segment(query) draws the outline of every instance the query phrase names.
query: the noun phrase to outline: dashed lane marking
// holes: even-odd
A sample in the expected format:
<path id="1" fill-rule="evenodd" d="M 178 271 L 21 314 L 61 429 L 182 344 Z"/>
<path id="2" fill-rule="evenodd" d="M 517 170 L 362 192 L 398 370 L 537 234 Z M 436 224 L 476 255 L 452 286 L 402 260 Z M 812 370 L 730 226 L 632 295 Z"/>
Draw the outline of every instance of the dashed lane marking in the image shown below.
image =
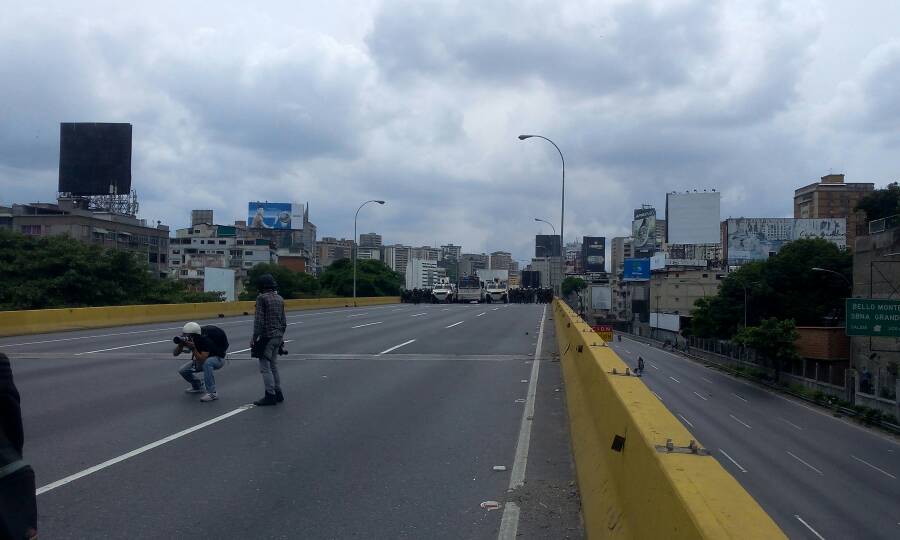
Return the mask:
<path id="1" fill-rule="evenodd" d="M 696 396 L 704 400 L 704 401 L 708 401 L 708 398 L 707 398 L 696 392 L 693 392 Z"/>
<path id="2" fill-rule="evenodd" d="M 379 355 L 383 355 L 400 348 L 410 344 L 416 341 L 415 339 L 412 339 L 405 342 L 387 349 L 377 354 Z"/>
<path id="3" fill-rule="evenodd" d="M 748 471 L 744 468 L 735 460 L 722 449 L 720 448 L 720 452 L 730 461 L 741 470 L 742 473 L 746 473 Z"/>
<path id="4" fill-rule="evenodd" d="M 354 329 L 368 326 L 382 324 L 383 322 L 384 321 L 380 321 L 378 322 L 374 322 L 357 325 L 350 328 Z"/>
<path id="5" fill-rule="evenodd" d="M 446 328 L 451 328 L 461 324 L 463 324 L 464 321 L 461 321 L 454 323 L 445 327 Z"/>
<path id="6" fill-rule="evenodd" d="M 729 414 L 729 417 L 741 424 L 747 428 L 752 430 L 752 428 L 750 425 L 736 417 L 736 416 Z"/>
<path id="7" fill-rule="evenodd" d="M 678 416 L 689 426 L 692 428 L 694 427 L 692 423 L 683 416 L 684 415 L 679 414 Z"/>
<path id="8" fill-rule="evenodd" d="M 141 343 L 121 346 L 104 349 L 97 350 L 77 353 L 73 356 L 78 356 L 96 353 L 135 347 L 146 345 L 163 343 L 167 342 L 171 342 L 171 339 L 167 339 L 165 340 L 161 340 L 150 342 Z"/>
<path id="9" fill-rule="evenodd" d="M 896 480 L 897 478 L 895 475 L 891 474 L 876 466 L 871 464 L 864 460 L 853 455 L 849 456 L 859 462 L 864 464 L 873 469 L 883 474 L 884 475 Z"/>
<path id="10" fill-rule="evenodd" d="M 795 518 L 798 520 L 809 530 L 820 540 L 825 540 L 825 538 L 821 535 L 814 529 L 805 521 L 798 515 L 795 515 Z"/>
<path id="11" fill-rule="evenodd" d="M 824 476 L 823 472 L 789 451 L 786 451 L 786 453 L 809 468 L 816 472 L 820 475 Z"/>

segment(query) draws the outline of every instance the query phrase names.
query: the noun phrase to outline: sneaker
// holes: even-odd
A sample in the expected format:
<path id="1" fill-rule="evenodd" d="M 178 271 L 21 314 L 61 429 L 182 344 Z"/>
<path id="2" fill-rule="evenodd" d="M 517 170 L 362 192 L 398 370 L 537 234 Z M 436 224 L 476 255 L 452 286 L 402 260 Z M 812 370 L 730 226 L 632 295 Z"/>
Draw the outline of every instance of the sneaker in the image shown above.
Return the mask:
<path id="1" fill-rule="evenodd" d="M 190 387 L 185 390 L 185 393 L 191 394 L 202 393 L 204 390 L 202 385 L 195 387 Z"/>
<path id="2" fill-rule="evenodd" d="M 208 402 L 213 401 L 218 399 L 216 393 L 207 393 L 201 398 L 200 399 L 201 402 Z"/>
<path id="3" fill-rule="evenodd" d="M 275 399 L 277 403 L 280 403 L 284 401 L 284 397 L 282 392 L 281 389 L 276 389 L 275 392 Z"/>
<path id="4" fill-rule="evenodd" d="M 277 402 L 275 394 L 266 393 L 264 397 L 258 400 L 253 402 L 254 405 L 259 406 L 274 406 Z"/>

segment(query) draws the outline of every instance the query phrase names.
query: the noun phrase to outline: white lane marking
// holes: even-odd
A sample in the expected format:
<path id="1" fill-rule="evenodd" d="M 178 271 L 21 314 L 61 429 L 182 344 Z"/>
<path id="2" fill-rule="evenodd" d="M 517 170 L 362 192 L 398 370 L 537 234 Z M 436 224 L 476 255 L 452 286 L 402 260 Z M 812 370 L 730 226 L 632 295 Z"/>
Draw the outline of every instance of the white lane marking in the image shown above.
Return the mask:
<path id="1" fill-rule="evenodd" d="M 368 312 L 365 312 L 361 313 L 349 315 L 346 317 L 349 318 L 363 316 L 368 314 Z"/>
<path id="2" fill-rule="evenodd" d="M 449 308 L 443 308 L 442 311 L 448 311 L 451 309 Z"/>
<path id="3" fill-rule="evenodd" d="M 729 414 L 730 417 L 737 422 L 743 425 L 749 429 L 753 429 L 750 425 L 736 417 L 736 416 Z"/>
<path id="4" fill-rule="evenodd" d="M 786 451 L 789 455 L 800 462 L 805 465 L 819 474 L 824 476 L 824 473 L 818 469 L 814 467 L 808 463 L 791 452 L 790 451 Z"/>
<path id="5" fill-rule="evenodd" d="M 892 474 L 885 471 L 884 470 L 853 455 L 851 455 L 851 458 L 862 463 L 883 474 L 891 478 L 896 480 L 898 478 Z"/>
<path id="6" fill-rule="evenodd" d="M 402 308 L 398 309 L 390 310 L 393 312 L 402 311 L 406 309 L 407 308 Z"/>
<path id="7" fill-rule="evenodd" d="M 748 471 L 744 468 L 736 461 L 722 449 L 720 447 L 720 452 L 730 461 L 741 470 L 742 473 L 746 473 Z"/>
<path id="8" fill-rule="evenodd" d="M 235 351 L 230 351 L 226 354 L 230 355 L 237 354 L 249 351 L 252 348 L 245 348 L 247 349 L 243 349 Z M 284 340 L 285 344 L 293 342 L 295 340 Z"/>
<path id="9" fill-rule="evenodd" d="M 825 538 L 821 535 L 814 529 L 805 521 L 798 515 L 795 515 L 795 518 L 798 520 L 808 529 L 820 540 L 825 540 Z"/>
<path id="10" fill-rule="evenodd" d="M 78 356 L 97 353 L 127 348 L 135 347 L 152 344 L 156 344 L 168 342 L 172 342 L 170 338 L 165 340 L 161 340 L 150 342 L 141 343 L 122 346 L 98 350 L 77 353 L 73 356 Z"/>
<path id="11" fill-rule="evenodd" d="M 10 344 L 0 344 L 3 347 L 10 347 L 50 343 L 87 339 L 93 339 L 98 338 L 145 333 L 162 332 L 167 331 L 180 330 L 184 327 L 180 326 L 178 327 L 145 330 L 124 332 L 105 334 L 73 337 L 29 342 Z"/>
<path id="12" fill-rule="evenodd" d="M 415 339 L 412 339 L 405 342 L 387 349 L 379 353 L 378 354 L 378 355 L 382 355 L 390 352 L 412 343 L 416 341 Z"/>
<path id="13" fill-rule="evenodd" d="M 411 315 L 411 317 L 416 317 L 421 316 L 427 314 L 426 312 L 421 312 L 423 313 L 419 313 Z"/>
<path id="14" fill-rule="evenodd" d="M 486 314 L 486 312 L 483 312 L 477 315 L 476 316 L 476 317 L 480 317 Z"/>
<path id="15" fill-rule="evenodd" d="M 496 311 L 500 309 L 501 308 L 493 308 L 492 311 Z"/>
<path id="16" fill-rule="evenodd" d="M 699 397 L 705 401 L 709 400 L 705 397 L 696 392 L 692 392 L 698 397 Z"/>
<path id="17" fill-rule="evenodd" d="M 650 363 L 650 366 L 655 369 L 659 370 L 659 367 L 654 364 Z"/>
<path id="18" fill-rule="evenodd" d="M 693 428 L 694 427 L 692 423 L 683 416 L 684 415 L 679 414 L 678 416 L 686 423 L 691 427 Z"/>
<path id="19" fill-rule="evenodd" d="M 530 444 L 530 438 L 535 407 L 535 398 L 540 366 L 538 359 L 541 352 L 546 314 L 546 305 L 542 311 L 540 328 L 530 375 L 526 403 L 524 408 L 509 486 L 510 491 L 524 484 L 528 456 Z M 520 513 L 517 503 L 509 502 L 504 507 L 498 536 L 498 540 L 516 540 Z"/>
<path id="20" fill-rule="evenodd" d="M 631 351 L 630 351 L 626 349 L 624 349 L 625 353 L 630 354 L 632 354 Z"/>
<path id="21" fill-rule="evenodd" d="M 701 379 L 708 383 L 712 384 L 714 383 L 710 380 L 706 378 L 702 377 L 701 378 Z"/>
<path id="22" fill-rule="evenodd" d="M 797 425 L 782 417 L 779 417 L 779 419 L 797 429 L 797 430 L 801 430 L 804 429 Z"/>
<path id="23" fill-rule="evenodd" d="M 206 427 L 238 414 L 255 406 L 248 404 L 189 428 L 121 455 L 54 482 L 41 487 L 36 490 L 36 495 L 40 495 L 74 481 L 123 461 Z"/>
<path id="24" fill-rule="evenodd" d="M 382 324 L 383 322 L 384 321 L 380 321 L 378 322 L 374 322 L 357 325 L 350 328 L 354 329 L 368 326 Z"/>
<path id="25" fill-rule="evenodd" d="M 732 393 L 732 395 L 745 402 L 745 403 L 749 403 L 749 401 L 743 397 L 735 393 Z"/>
<path id="26" fill-rule="evenodd" d="M 679 383 L 681 382 L 677 379 L 671 376 L 669 378 L 677 383 Z"/>
<path id="27" fill-rule="evenodd" d="M 454 323 L 445 327 L 446 328 L 451 328 L 461 324 L 463 324 L 464 321 L 461 321 Z"/>
<path id="28" fill-rule="evenodd" d="M 294 322 L 288 323 L 285 325 L 289 326 L 292 325 L 303 324 L 303 322 L 301 321 L 296 321 Z"/>
<path id="29" fill-rule="evenodd" d="M 656 392 L 650 391 L 661 401 L 663 401 L 661 397 L 662 396 L 659 396 Z"/>

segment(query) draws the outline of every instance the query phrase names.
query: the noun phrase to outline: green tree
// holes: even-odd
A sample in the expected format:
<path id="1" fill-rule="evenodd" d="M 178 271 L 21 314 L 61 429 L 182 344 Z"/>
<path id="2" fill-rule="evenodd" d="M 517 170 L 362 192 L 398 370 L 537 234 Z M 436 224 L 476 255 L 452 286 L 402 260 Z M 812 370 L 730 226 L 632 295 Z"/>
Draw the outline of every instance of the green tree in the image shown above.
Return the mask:
<path id="1" fill-rule="evenodd" d="M 865 212 L 867 221 L 879 219 L 893 215 L 900 214 L 900 187 L 897 182 L 892 182 L 882 189 L 875 190 L 859 200 L 854 210 Z"/>
<path id="2" fill-rule="evenodd" d="M 790 362 L 800 358 L 797 352 L 795 343 L 799 336 L 794 320 L 781 320 L 771 317 L 760 322 L 759 326 L 744 328 L 734 337 L 734 341 L 754 349 L 764 362 L 775 370 L 775 381 L 779 380 L 780 372 L 790 366 Z"/>
<path id="3" fill-rule="evenodd" d="M 279 265 L 266 263 L 257 265 L 251 268 L 245 281 L 245 290 L 240 296 L 241 300 L 254 300 L 258 293 L 256 282 L 260 276 L 267 273 L 272 275 L 278 284 L 278 291 L 281 296 L 286 299 L 315 297 L 320 295 L 322 291 L 321 284 L 315 276 L 302 272 L 298 272 Z"/>
<path id="4" fill-rule="evenodd" d="M 362 260 L 357 262 L 357 296 L 394 296 L 399 295 L 403 278 L 400 274 L 392 270 L 381 261 L 373 260 Z M 323 270 L 320 281 L 323 288 L 338 296 L 352 296 L 353 284 L 353 262 L 349 259 L 339 259 Z"/>
<path id="5" fill-rule="evenodd" d="M 561 286 L 563 295 L 565 298 L 571 294 L 579 292 L 587 288 L 587 283 L 583 279 L 576 277 L 571 277 L 571 276 L 564 279 Z"/>

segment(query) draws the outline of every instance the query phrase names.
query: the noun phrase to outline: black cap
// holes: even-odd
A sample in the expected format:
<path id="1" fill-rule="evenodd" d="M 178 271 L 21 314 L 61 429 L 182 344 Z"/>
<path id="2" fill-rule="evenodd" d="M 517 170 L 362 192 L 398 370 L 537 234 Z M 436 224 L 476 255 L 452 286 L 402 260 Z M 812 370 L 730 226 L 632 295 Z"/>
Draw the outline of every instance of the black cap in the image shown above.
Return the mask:
<path id="1" fill-rule="evenodd" d="M 257 280 L 257 288 L 260 290 L 273 290 L 277 288 L 277 283 L 272 275 L 267 273 L 260 276 Z"/>

